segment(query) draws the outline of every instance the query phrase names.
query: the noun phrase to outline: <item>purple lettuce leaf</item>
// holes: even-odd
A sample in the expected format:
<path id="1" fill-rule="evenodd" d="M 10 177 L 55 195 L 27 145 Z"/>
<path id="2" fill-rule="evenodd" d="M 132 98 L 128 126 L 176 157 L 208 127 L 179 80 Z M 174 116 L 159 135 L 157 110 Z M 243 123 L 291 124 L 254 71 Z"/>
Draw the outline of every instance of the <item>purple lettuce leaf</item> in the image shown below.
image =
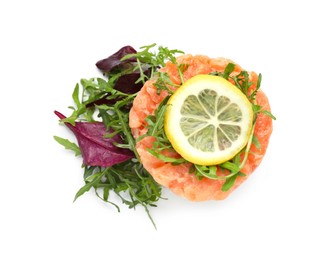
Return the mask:
<path id="1" fill-rule="evenodd" d="M 121 61 L 122 58 L 128 54 L 133 54 L 137 52 L 133 47 L 129 46 L 124 46 L 118 51 L 107 58 L 101 60 L 96 63 L 98 69 L 105 73 L 110 73 L 115 68 L 119 69 L 123 69 L 128 66 L 132 68 L 136 65 L 136 58 L 131 58 Z M 136 82 L 140 77 L 140 73 L 139 69 L 134 71 L 123 75 L 117 79 L 113 88 L 123 93 L 128 94 L 134 94 L 138 92 L 143 86 L 143 82 Z M 88 103 L 86 107 L 90 107 L 96 105 L 103 105 L 101 104 L 111 105 L 115 104 L 120 99 L 110 99 L 111 93 L 107 93 L 101 98 L 95 101 Z M 151 74 L 151 67 L 146 64 L 142 67 L 143 73 L 149 78 Z M 129 109 L 130 107 L 126 108 Z"/>
<path id="2" fill-rule="evenodd" d="M 107 131 L 103 123 L 99 122 L 76 122 L 74 127 L 71 123 L 65 123 L 68 128 L 74 133 L 77 139 L 81 152 L 83 159 L 83 164 L 90 166 L 97 166 L 108 167 L 128 160 L 135 157 L 132 151 L 115 146 L 114 143 L 122 143 L 122 139 L 119 135 L 115 135 L 111 138 L 104 138 L 104 135 L 113 132 L 111 129 Z M 55 113 L 60 119 L 65 119 L 66 117 L 56 110 Z"/>
<path id="3" fill-rule="evenodd" d="M 137 61 L 136 58 L 132 58 L 122 61 L 121 60 L 122 58 L 128 54 L 134 54 L 137 52 L 136 51 L 133 47 L 129 46 L 125 46 L 120 49 L 120 50 L 108 57 L 104 59 L 100 60 L 96 63 L 96 67 L 100 70 L 105 73 L 109 73 L 110 72 L 115 68 L 119 66 L 121 66 L 128 63 L 135 62 Z"/>
<path id="4" fill-rule="evenodd" d="M 124 75 L 119 78 L 115 84 L 114 89 L 118 90 L 126 94 L 134 94 L 138 92 L 143 87 L 143 83 L 142 82 L 136 83 L 136 82 L 140 76 L 139 72 L 136 71 L 129 74 Z M 96 105 L 103 105 L 101 104 L 111 105 L 115 104 L 120 99 L 108 99 L 109 96 L 111 96 L 111 93 L 108 93 L 101 98 L 97 100 L 87 104 L 87 108 Z M 144 74 L 148 76 L 149 77 L 151 73 L 151 69 L 149 68 L 144 70 Z M 130 107 L 126 108 L 130 110 Z"/>
<path id="5" fill-rule="evenodd" d="M 128 94 L 132 94 L 136 93 L 143 87 L 143 83 L 142 82 L 136 83 L 140 76 L 140 72 L 134 71 L 134 72 L 124 75 L 119 78 L 115 84 L 114 89 L 118 90 L 121 92 Z M 144 75 L 145 73 L 148 77 L 150 75 L 151 71 L 150 69 L 145 69 L 144 71 Z"/>

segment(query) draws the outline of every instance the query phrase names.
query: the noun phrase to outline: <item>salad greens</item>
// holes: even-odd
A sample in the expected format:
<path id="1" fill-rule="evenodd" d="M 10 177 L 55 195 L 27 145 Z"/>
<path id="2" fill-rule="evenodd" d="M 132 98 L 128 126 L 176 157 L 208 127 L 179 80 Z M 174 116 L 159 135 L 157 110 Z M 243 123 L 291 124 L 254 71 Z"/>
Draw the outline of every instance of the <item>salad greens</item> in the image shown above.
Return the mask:
<path id="1" fill-rule="evenodd" d="M 103 72 L 103 77 L 88 79 L 83 79 L 75 86 L 72 96 L 75 105 L 68 107 L 73 110 L 70 116 L 66 117 L 56 110 L 55 113 L 60 119 L 76 136 L 78 145 L 66 139 L 57 136 L 53 138 L 67 149 L 74 151 L 77 156 L 81 154 L 83 158 L 84 179 L 85 184 L 77 193 L 74 200 L 93 188 L 100 199 L 113 205 L 119 210 L 119 206 L 109 199 L 112 192 L 130 208 L 134 208 L 138 205 L 143 206 L 152 222 L 155 226 L 147 207 L 155 207 L 157 202 L 161 197 L 161 187 L 143 167 L 141 163 L 135 146 L 136 142 L 131 133 L 129 126 L 129 112 L 133 101 L 144 82 L 155 75 L 160 67 L 165 65 L 168 60 L 174 61 L 174 55 L 183 52 L 176 50 L 171 50 L 160 46 L 157 53 L 152 53 L 150 49 L 156 46 L 152 45 L 141 47 L 142 51 L 137 53 L 131 46 L 125 46 L 111 56 L 96 63 L 97 67 Z"/>
<path id="2" fill-rule="evenodd" d="M 162 161 L 174 164 L 189 163 L 181 158 L 173 158 L 163 155 L 163 151 L 173 149 L 165 134 L 163 124 L 168 98 L 173 94 L 172 89 L 180 87 L 171 81 L 169 75 L 158 70 L 169 61 L 176 65 L 182 84 L 184 80 L 183 73 L 188 68 L 188 64 L 177 64 L 175 56 L 184 53 L 179 50 L 153 45 L 143 46 L 139 52 L 130 46 L 126 46 L 107 58 L 101 60 L 96 63 L 97 68 L 103 73 L 103 77 L 99 77 L 88 79 L 81 79 L 80 83 L 75 86 L 72 96 L 75 105 L 69 107 L 73 112 L 67 117 L 57 111 L 54 112 L 60 119 L 61 123 L 66 125 L 75 135 L 79 145 L 55 135 L 55 140 L 66 148 L 72 150 L 76 156 L 83 156 L 83 164 L 85 185 L 76 193 L 75 200 L 93 188 L 97 196 L 104 201 L 111 204 L 120 211 L 120 207 L 109 198 L 114 194 L 131 209 L 139 205 L 143 206 L 155 227 L 148 207 L 156 207 L 156 203 L 161 197 L 161 187 L 143 167 L 136 149 L 136 143 L 146 135 L 156 137 L 152 148 L 147 151 Z M 271 113 L 262 109 L 256 102 L 256 95 L 261 83 L 261 75 L 259 75 L 256 88 L 250 92 L 251 84 L 248 72 L 242 71 L 237 75 L 233 75 L 235 64 L 230 63 L 223 72 L 214 72 L 210 74 L 232 80 L 239 89 L 247 96 L 253 107 L 254 115 L 253 130 L 247 145 L 240 153 L 230 160 L 219 165 L 211 166 L 192 165 L 189 172 L 200 178 L 218 179 L 216 172 L 218 168 L 227 172 L 222 190 L 227 191 L 233 186 L 237 176 L 245 176 L 241 171 L 244 165 L 252 143 L 259 147 L 259 142 L 253 134 L 258 113 L 263 113 L 275 119 Z M 148 126 L 147 133 L 135 140 L 129 128 L 129 113 L 132 103 L 138 92 L 149 78 L 154 78 L 158 95 L 163 90 L 168 91 L 168 96 L 160 104 L 153 115 L 149 115 L 146 119 Z M 157 47 L 157 51 L 153 50 Z"/>

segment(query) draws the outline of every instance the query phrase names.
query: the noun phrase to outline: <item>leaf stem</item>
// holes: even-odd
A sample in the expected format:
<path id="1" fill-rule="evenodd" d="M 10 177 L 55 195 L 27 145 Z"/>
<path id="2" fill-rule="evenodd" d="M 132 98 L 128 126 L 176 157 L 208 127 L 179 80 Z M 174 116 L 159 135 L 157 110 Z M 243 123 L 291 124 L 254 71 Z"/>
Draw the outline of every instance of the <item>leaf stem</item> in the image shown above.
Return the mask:
<path id="1" fill-rule="evenodd" d="M 250 151 L 251 146 L 253 138 L 255 127 L 256 124 L 254 124 L 251 131 L 250 137 L 246 146 L 245 153 L 243 160 L 240 165 L 239 167 L 240 171 L 244 166 L 247 160 L 249 151 Z"/>
<path id="2" fill-rule="evenodd" d="M 184 82 L 184 76 L 179 66 L 176 64 L 177 68 L 178 68 L 178 72 L 180 77 L 181 83 L 182 85 Z"/>
<path id="3" fill-rule="evenodd" d="M 131 133 L 127 126 L 127 121 L 126 123 L 123 117 L 123 112 L 121 110 L 117 109 L 116 112 L 121 123 L 122 129 L 124 133 L 127 138 L 130 148 L 134 153 L 137 160 L 140 162 L 140 157 L 135 146 L 135 142 L 134 138 L 133 138 Z"/>
<path id="4" fill-rule="evenodd" d="M 146 75 L 145 75 L 140 61 L 137 57 L 137 60 L 136 58 L 137 62 L 140 74 L 140 79 L 142 80 L 143 86 L 145 83 L 145 79 Z"/>

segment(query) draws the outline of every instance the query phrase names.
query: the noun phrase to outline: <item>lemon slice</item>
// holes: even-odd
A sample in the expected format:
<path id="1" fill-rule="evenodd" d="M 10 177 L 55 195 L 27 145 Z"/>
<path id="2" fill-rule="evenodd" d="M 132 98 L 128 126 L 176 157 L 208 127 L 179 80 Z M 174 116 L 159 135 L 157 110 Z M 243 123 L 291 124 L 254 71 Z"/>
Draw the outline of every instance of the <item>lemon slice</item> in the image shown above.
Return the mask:
<path id="1" fill-rule="evenodd" d="M 207 75 L 197 75 L 186 81 L 169 99 L 164 121 L 164 126 L 165 132 L 174 149 L 186 160 L 195 164 L 204 165 L 214 165 L 222 163 L 234 157 L 247 143 L 251 133 L 253 117 L 252 107 L 246 96 L 235 86 L 225 79 L 217 76 Z"/>

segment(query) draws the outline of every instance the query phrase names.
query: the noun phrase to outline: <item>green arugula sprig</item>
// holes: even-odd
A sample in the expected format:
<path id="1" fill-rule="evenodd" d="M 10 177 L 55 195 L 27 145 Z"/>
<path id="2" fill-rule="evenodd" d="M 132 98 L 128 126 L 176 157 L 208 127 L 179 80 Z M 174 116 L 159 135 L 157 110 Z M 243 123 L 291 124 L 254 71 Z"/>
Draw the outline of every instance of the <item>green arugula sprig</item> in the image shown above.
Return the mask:
<path id="1" fill-rule="evenodd" d="M 153 78 L 158 71 L 158 69 L 165 66 L 167 61 L 169 61 L 176 65 L 177 65 L 176 58 L 176 54 L 183 54 L 184 52 L 180 50 L 175 49 L 171 50 L 166 47 L 160 46 L 155 51 L 156 43 L 149 45 L 140 47 L 141 51 L 133 54 L 128 54 L 121 60 L 125 60 L 133 58 L 137 58 L 137 63 L 134 70 L 139 70 L 141 75 L 137 82 L 144 82 L 150 78 Z M 148 78 L 143 72 L 143 64 L 148 64 L 151 68 L 151 74 Z M 181 70 L 178 70 L 182 80 L 183 75 Z"/>
<path id="2" fill-rule="evenodd" d="M 162 90 L 166 90 L 171 96 L 173 93 L 170 87 L 179 87 L 180 85 L 174 84 L 167 73 L 159 71 L 160 68 L 165 66 L 168 61 L 172 63 L 177 66 L 178 70 L 177 71 L 180 77 L 181 84 L 184 82 L 184 78 L 183 73 L 188 68 L 188 64 L 178 64 L 176 60 L 176 55 L 185 53 L 183 51 L 176 49 L 171 50 L 166 47 L 159 46 L 155 51 L 156 44 L 152 44 L 145 46 L 141 47 L 141 51 L 134 54 L 129 54 L 124 57 L 123 60 L 134 58 L 137 60 L 136 66 L 132 69 L 140 71 L 140 76 L 137 82 L 141 82 L 145 83 L 145 81 L 151 78 L 155 78 L 157 80 L 154 84 L 157 89 L 157 94 L 159 94 Z M 151 72 L 149 77 L 143 73 L 143 64 L 147 64 L 150 66 Z"/>
<path id="3" fill-rule="evenodd" d="M 170 96 L 169 94 L 159 105 L 155 111 L 154 115 L 150 115 L 146 117 L 146 121 L 148 125 L 148 129 L 147 133 L 139 137 L 137 141 L 142 139 L 146 136 L 151 136 L 155 137 L 155 141 L 153 142 L 152 149 L 147 149 L 151 154 L 157 158 L 165 162 L 169 162 L 175 165 L 188 162 L 182 158 L 175 158 L 167 156 L 162 153 L 165 151 L 174 151 L 174 150 L 164 131 L 164 118 L 168 100 Z"/>
<path id="4" fill-rule="evenodd" d="M 67 149 L 73 151 L 75 154 L 75 156 L 80 156 L 81 154 L 81 152 L 79 146 L 72 142 L 67 139 L 62 138 L 57 136 L 54 136 L 55 141 L 56 141 Z"/>
<path id="5" fill-rule="evenodd" d="M 161 197 L 161 187 L 156 183 L 152 177 L 143 167 L 141 163 L 135 146 L 136 142 L 131 133 L 129 126 L 129 109 L 127 109 L 137 94 L 126 94 L 113 89 L 113 85 L 101 78 L 86 80 L 81 80 L 79 87 L 75 87 L 72 96 L 76 107 L 71 107 L 73 110 L 72 115 L 61 121 L 75 124 L 76 121 L 95 122 L 96 117 L 103 122 L 107 129 L 115 130 L 108 137 L 117 134 L 123 137 L 123 144 L 117 144 L 118 147 L 127 148 L 134 152 L 136 159 L 132 159 L 109 167 L 99 167 L 83 165 L 85 185 L 76 193 L 74 201 L 86 192 L 93 188 L 98 196 L 104 201 L 114 205 L 119 210 L 119 206 L 110 200 L 110 191 L 117 195 L 129 208 L 134 208 L 139 204 L 144 207 L 151 221 L 155 225 L 148 209 L 149 206 L 155 207 L 157 202 Z M 68 140 L 58 137 L 54 138 L 67 149 L 74 151 L 76 155 L 80 155 L 80 151 L 78 146 Z M 115 99 L 120 100 L 111 105 L 105 104 L 93 106 L 87 106 L 91 103 L 104 97 L 107 93 L 111 93 L 110 99 Z"/>
<path id="6" fill-rule="evenodd" d="M 135 158 L 109 167 L 91 166 L 83 165 L 85 185 L 79 189 L 75 196 L 74 201 L 85 193 L 93 189 L 99 198 L 115 207 L 120 211 L 120 207 L 110 199 L 112 193 L 130 208 L 134 208 L 138 205 L 143 206 L 154 226 L 156 226 L 150 214 L 149 207 L 155 207 L 157 201 L 161 198 L 161 187 L 144 168 L 140 161 L 136 148 L 136 141 L 133 137 L 129 125 L 129 112 L 133 101 L 137 94 L 127 94 L 115 89 L 115 85 L 119 78 L 124 75 L 129 74 L 137 70 L 140 71 L 140 76 L 136 83 L 145 81 L 153 77 L 158 78 L 157 83 L 158 87 L 171 91 L 165 87 L 173 84 L 167 74 L 157 72 L 158 69 L 164 66 L 167 61 L 175 62 L 175 55 L 184 52 L 177 50 L 170 50 L 165 47 L 158 47 L 156 52 L 156 44 L 142 47 L 140 52 L 132 54 L 126 55 L 122 60 L 133 58 L 137 60 L 136 65 L 123 66 L 105 74 L 106 78 L 101 78 L 81 79 L 80 83 L 76 84 L 72 94 L 74 105 L 69 107 L 72 111 L 71 115 L 66 118 L 61 120 L 62 123 L 68 123 L 73 125 L 77 122 L 93 122 L 100 121 L 105 125 L 106 129 L 110 129 L 113 131 L 104 136 L 110 138 L 115 135 L 120 135 L 123 139 L 122 143 L 116 145 L 121 148 L 127 148 L 134 152 Z M 82 155 L 79 146 L 69 140 L 55 136 L 55 140 L 66 148 L 74 152 L 76 156 Z M 158 121 L 154 118 L 148 118 L 150 126 L 153 122 L 154 129 L 161 129 L 163 125 L 163 121 Z M 144 74 L 145 68 L 151 69 L 150 75 Z M 158 113 L 163 114 L 164 108 Z M 160 136 L 159 132 L 152 133 Z M 102 101 L 100 105 L 98 101 Z"/>
<path id="7" fill-rule="evenodd" d="M 75 200 L 93 187 L 95 189 L 96 195 L 104 201 L 111 204 L 116 207 L 119 212 L 120 208 L 114 202 L 110 201 L 110 191 L 114 192 L 121 200 L 125 204 L 130 208 L 134 208 L 139 204 L 143 206 L 154 226 L 156 227 L 148 208 L 149 206 L 156 207 L 156 203 L 161 196 L 161 187 L 150 177 L 149 173 L 145 170 L 141 164 L 133 160 L 131 160 L 123 163 L 114 165 L 110 167 L 86 166 L 84 168 L 84 179 L 86 183 L 77 193 L 74 199 Z"/>

